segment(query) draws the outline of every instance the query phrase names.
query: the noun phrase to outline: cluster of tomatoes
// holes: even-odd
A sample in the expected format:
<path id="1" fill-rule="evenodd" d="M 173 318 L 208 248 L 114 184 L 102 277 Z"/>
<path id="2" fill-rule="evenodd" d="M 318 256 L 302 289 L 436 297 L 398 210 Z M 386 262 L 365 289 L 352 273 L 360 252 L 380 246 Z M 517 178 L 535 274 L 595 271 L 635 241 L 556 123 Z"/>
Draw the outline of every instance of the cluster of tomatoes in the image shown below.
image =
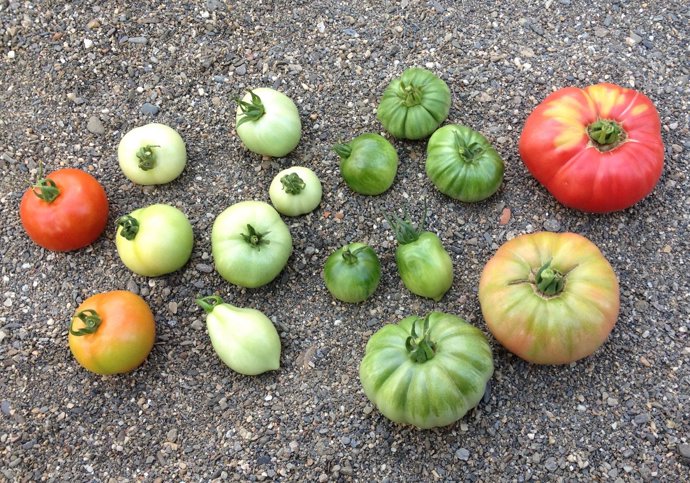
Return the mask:
<path id="1" fill-rule="evenodd" d="M 479 282 L 479 302 L 488 327 L 498 342 L 525 360 L 539 364 L 565 364 L 592 354 L 608 338 L 619 312 L 619 283 L 609 262 L 592 242 L 578 234 L 541 232 L 523 235 L 505 243 L 485 265 Z M 520 138 L 519 153 L 530 172 L 563 204 L 581 211 L 603 213 L 627 208 L 651 193 L 661 174 L 664 154 L 658 113 L 646 95 L 610 84 L 600 84 L 581 89 L 570 87 L 554 92 L 529 115 Z M 370 337 L 359 371 L 364 391 L 386 418 L 424 428 L 452 424 L 478 403 L 493 372 L 493 357 L 485 334 L 453 314 L 433 312 L 424 317 L 410 316 L 395 324 L 388 324 Z M 385 130 L 396 139 L 427 140 L 426 174 L 440 192 L 462 202 L 480 201 L 493 195 L 503 182 L 504 162 L 488 140 L 470 127 L 456 124 L 441 126 L 450 112 L 451 94 L 446 83 L 427 69 L 410 68 L 387 86 L 376 113 Z M 310 168 L 295 166 L 277 173 L 269 188 L 270 203 L 243 200 L 222 211 L 213 222 L 211 241 L 215 269 L 230 283 L 250 289 L 268 284 L 283 270 L 292 252 L 292 237 L 281 216 L 298 216 L 312 211 L 321 203 L 322 185 Z M 155 340 L 154 318 L 144 299 L 125 290 L 91 296 L 80 305 L 70 323 L 69 344 L 76 359 L 86 368 L 103 375 L 131 371 L 145 360 Z M 104 230 L 108 215 L 108 200 L 102 187 L 91 175 L 76 169 L 62 169 L 42 179 L 25 193 L 20 206 L 21 220 L 30 238 L 47 249 L 65 251 L 91 244 Z M 119 217 L 115 243 L 123 264 L 140 275 L 155 277 L 181 269 L 190 258 L 194 241 L 191 223 L 178 208 L 158 203 Z M 281 343 L 274 325 L 260 310 L 231 306 L 215 295 L 196 299 L 205 312 L 209 337 L 218 356 L 232 369 L 248 376 L 279 368 Z M 258 88 L 237 99 L 236 132 L 247 149 L 267 157 L 284 157 L 295 148 L 301 137 L 301 121 L 294 101 L 272 88 Z M 395 265 L 404 284 L 412 293 L 439 301 L 453 283 L 452 260 L 438 236 L 406 217 L 391 215 L 388 220 L 398 242 Z M 181 174 L 187 161 L 184 141 L 170 126 L 150 123 L 126 133 L 117 151 L 123 173 L 137 184 L 166 184 Z M 399 161 L 395 147 L 381 134 L 365 133 L 333 147 L 340 159 L 340 173 L 352 191 L 365 195 L 380 195 L 393 185 Z M 356 241 L 335 250 L 325 262 L 322 278 L 335 299 L 350 303 L 362 302 L 372 295 L 380 282 L 381 266 L 374 249 Z"/>

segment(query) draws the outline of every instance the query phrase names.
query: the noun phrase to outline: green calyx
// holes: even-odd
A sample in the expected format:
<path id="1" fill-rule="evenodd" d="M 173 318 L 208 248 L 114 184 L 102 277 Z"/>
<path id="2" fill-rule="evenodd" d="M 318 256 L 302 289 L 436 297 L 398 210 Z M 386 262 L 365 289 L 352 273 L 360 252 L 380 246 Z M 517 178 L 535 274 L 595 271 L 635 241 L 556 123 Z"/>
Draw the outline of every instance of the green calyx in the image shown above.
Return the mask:
<path id="1" fill-rule="evenodd" d="M 297 195 L 303 191 L 306 186 L 305 182 L 302 179 L 297 173 L 291 173 L 282 177 L 280 180 L 281 183 L 285 192 L 292 195 Z"/>
<path id="2" fill-rule="evenodd" d="M 139 160 L 139 168 L 145 171 L 151 170 L 155 167 L 156 163 L 156 155 L 154 149 L 161 146 L 155 145 L 147 145 L 142 147 L 137 151 L 136 155 Z"/>
<path id="3" fill-rule="evenodd" d="M 566 279 L 565 275 L 550 267 L 551 261 L 550 260 L 540 267 L 535 276 L 535 285 L 539 292 L 545 296 L 550 297 L 556 296 L 562 292 L 564 288 Z"/>
<path id="4" fill-rule="evenodd" d="M 605 151 L 611 150 L 620 144 L 625 140 L 626 134 L 621 125 L 615 121 L 606 119 L 599 119 L 587 127 L 587 131 L 590 138 L 593 142 L 600 150 Z"/>
<path id="5" fill-rule="evenodd" d="M 349 158 L 351 154 L 352 150 L 351 145 L 346 143 L 340 143 L 335 145 L 334 145 L 332 149 L 337 153 L 340 158 L 345 159 Z"/>
<path id="6" fill-rule="evenodd" d="M 406 107 L 413 107 L 421 104 L 422 97 L 423 97 L 421 89 L 413 84 L 407 84 L 401 80 L 398 96 Z"/>
<path id="7" fill-rule="evenodd" d="M 270 232 L 261 233 L 257 232 L 251 224 L 247 224 L 248 233 L 240 233 L 245 242 L 260 250 L 261 247 L 270 243 L 270 241 L 264 238 Z"/>
<path id="8" fill-rule="evenodd" d="M 195 299 L 196 304 L 203 308 L 206 313 L 211 313 L 217 305 L 224 304 L 223 300 L 220 296 L 214 295 L 210 295 L 212 296 L 200 297 Z"/>
<path id="9" fill-rule="evenodd" d="M 119 235 L 130 241 L 134 240 L 139 230 L 140 226 L 138 221 L 133 216 L 129 215 L 124 215 L 117 220 L 117 226 L 121 227 Z"/>
<path id="10" fill-rule="evenodd" d="M 403 218 L 402 218 L 395 214 L 385 217 L 392 229 L 399 244 L 404 245 L 417 241 L 422 232 L 423 232 L 426 221 L 427 210 L 425 203 L 423 219 L 416 227 L 414 227 L 406 211 Z"/>
<path id="11" fill-rule="evenodd" d="M 237 127 L 239 127 L 246 122 L 256 121 L 262 117 L 265 113 L 265 108 L 259 96 L 255 94 L 252 90 L 247 90 L 251 96 L 251 102 L 247 102 L 235 97 L 235 100 L 242 112 L 242 116 L 237 123 Z"/>
<path id="12" fill-rule="evenodd" d="M 475 141 L 469 142 L 461 136 L 457 130 L 454 130 L 455 146 L 462 161 L 466 163 L 471 163 L 478 159 L 484 152 L 484 148 L 480 144 Z"/>
<path id="13" fill-rule="evenodd" d="M 95 333 L 102 322 L 101 318 L 95 310 L 87 309 L 76 314 L 71 320 L 69 328 L 69 333 L 75 336 L 82 336 Z M 79 318 L 84 324 L 85 326 L 75 331 L 73 328 L 74 320 Z"/>
<path id="14" fill-rule="evenodd" d="M 430 340 L 429 314 L 423 320 L 423 327 L 422 332 L 419 336 L 416 331 L 417 322 L 423 319 L 419 318 L 413 322 L 410 335 L 406 340 L 406 348 L 413 361 L 419 363 L 423 363 L 433 358 L 435 354 L 436 345 Z"/>
<path id="15" fill-rule="evenodd" d="M 363 250 L 368 247 L 362 246 L 358 248 L 353 251 L 351 251 L 349 246 L 346 246 L 342 253 L 342 257 L 344 261 L 348 264 L 352 265 L 357 264 L 359 260 L 357 255 Z"/>
<path id="16" fill-rule="evenodd" d="M 60 195 L 60 191 L 55 182 L 51 179 L 42 177 L 43 169 L 43 164 L 39 160 L 39 166 L 38 181 L 33 185 L 31 187 L 32 192 L 39 198 L 44 201 L 51 203 Z"/>

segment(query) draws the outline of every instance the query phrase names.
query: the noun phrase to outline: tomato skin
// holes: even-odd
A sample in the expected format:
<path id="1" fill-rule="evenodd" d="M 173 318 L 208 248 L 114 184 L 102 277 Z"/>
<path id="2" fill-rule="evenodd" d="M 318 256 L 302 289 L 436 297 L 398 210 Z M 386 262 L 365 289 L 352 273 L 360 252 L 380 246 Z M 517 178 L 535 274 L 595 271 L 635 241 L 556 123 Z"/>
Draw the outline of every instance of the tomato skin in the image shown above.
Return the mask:
<path id="1" fill-rule="evenodd" d="M 298 144 L 301 137 L 301 122 L 298 110 L 294 102 L 286 95 L 274 89 L 268 88 L 257 88 L 246 93 L 241 102 L 252 104 L 252 93 L 258 98 L 263 107 L 264 111 L 258 118 L 254 119 L 247 115 L 239 102 L 236 112 L 236 132 L 247 149 L 255 153 L 271 157 L 283 157 L 293 151 Z"/>
<path id="2" fill-rule="evenodd" d="M 451 93 L 446 83 L 430 71 L 422 68 L 408 68 L 400 77 L 393 80 L 385 90 L 377 110 L 377 117 L 387 131 L 398 139 L 405 139 L 416 140 L 425 138 L 432 134 L 447 117 L 449 113 L 451 102 Z"/>
<path id="3" fill-rule="evenodd" d="M 526 166 L 535 178 L 560 202 L 566 206 L 586 212 L 604 213 L 626 209 L 650 194 L 660 177 L 663 169 L 664 149 L 659 115 L 652 101 L 642 93 L 612 84 L 603 83 L 584 88 L 567 87 L 550 94 L 528 117 L 519 140 L 520 154 Z M 594 142 L 587 129 L 601 120 L 613 121 L 623 130 L 622 143 L 615 142 L 604 148 Z"/>
<path id="4" fill-rule="evenodd" d="M 377 407 L 382 414 L 394 422 L 413 425 L 424 429 L 449 425 L 461 419 L 468 411 L 479 403 L 485 392 L 486 384 L 493 374 L 493 358 L 490 346 L 485 336 L 480 330 L 455 315 L 433 311 L 428 317 L 428 337 L 433 345 L 433 358 L 420 361 L 409 351 L 407 342 L 414 324 L 416 335 L 422 337 L 424 324 L 423 319 L 417 316 L 406 317 L 397 324 L 388 324 L 372 335 L 366 345 L 365 355 L 359 367 L 360 378 L 365 394 Z"/>
<path id="5" fill-rule="evenodd" d="M 379 284 L 381 276 L 381 265 L 375 251 L 369 246 L 363 243 L 355 242 L 346 245 L 336 250 L 327 258 L 323 271 L 323 277 L 326 286 L 333 297 L 343 302 L 356 303 L 364 301 L 374 293 Z"/>
<path id="6" fill-rule="evenodd" d="M 101 322 L 94 333 L 78 336 L 70 332 L 68 336 L 69 347 L 76 360 L 86 369 L 97 374 L 107 375 L 130 372 L 142 364 L 152 349 L 155 339 L 155 324 L 154 317 L 147 303 L 140 296 L 128 291 L 118 290 L 93 295 L 82 302 L 77 309 L 71 324 L 72 331 L 78 331 L 86 326 L 76 315 L 85 310 L 93 310 L 100 316 Z"/>
<path id="7" fill-rule="evenodd" d="M 124 264 L 132 271 L 143 276 L 155 277 L 173 272 L 183 267 L 189 259 L 192 252 L 194 241 L 193 229 L 188 219 L 184 213 L 175 207 L 164 204 L 155 204 L 135 210 L 119 220 L 115 240 L 118 253 Z M 128 218 L 133 219 L 138 231 L 129 239 L 124 236 L 128 229 L 126 224 L 119 222 Z"/>
<path id="8" fill-rule="evenodd" d="M 265 202 L 257 201 L 243 201 L 234 204 L 218 215 L 212 227 L 211 240 L 212 253 L 216 270 L 224 279 L 236 285 L 249 288 L 256 288 L 271 282 L 284 268 L 292 251 L 292 238 L 288 228 L 274 208 Z M 250 243 L 251 236 L 248 226 L 252 227 L 258 237 L 259 243 Z"/>
<path id="9" fill-rule="evenodd" d="M 410 243 L 398 245 L 396 249 L 396 263 L 399 274 L 404 284 L 412 293 L 439 301 L 450 288 L 453 282 L 453 271 L 452 260 L 436 234 L 427 231 L 421 233 L 416 241 Z"/>
<path id="10" fill-rule="evenodd" d="M 180 134 L 174 129 L 166 125 L 158 123 L 151 123 L 131 129 L 125 134 L 119 143 L 117 152 L 119 165 L 125 176 L 133 182 L 140 185 L 155 185 L 168 183 L 180 176 L 186 166 L 187 158 L 186 146 Z M 148 148 L 150 153 L 142 152 Z"/>
<path id="11" fill-rule="evenodd" d="M 504 163 L 500 156 L 483 135 L 466 126 L 452 124 L 441 127 L 434 132 L 428 142 L 427 148 L 426 173 L 439 191 L 452 198 L 465 202 L 474 202 L 483 200 L 494 194 L 501 184 L 504 172 Z"/>
<path id="12" fill-rule="evenodd" d="M 53 172 L 45 178 L 53 181 L 59 191 L 58 195 L 51 203 L 39 198 L 33 188 L 29 188 L 24 194 L 20 203 L 20 218 L 25 231 L 36 244 L 53 251 L 70 251 L 85 247 L 94 242 L 104 230 L 107 223 L 109 207 L 107 196 L 102 186 L 93 176 L 79 169 L 65 168 Z"/>
<path id="13" fill-rule="evenodd" d="M 269 188 L 269 196 L 274 207 L 282 214 L 286 216 L 298 216 L 309 213 L 315 209 L 320 204 L 322 197 L 322 185 L 317 175 L 310 168 L 299 166 L 294 166 L 279 172 L 273 179 Z M 295 183 L 303 183 L 303 185 L 295 187 Z M 296 174 L 297 178 L 293 178 Z"/>
<path id="14" fill-rule="evenodd" d="M 585 237 L 572 233 L 540 232 L 517 237 L 503 244 L 485 266 L 481 275 L 478 293 L 482 312 L 488 327 L 496 339 L 510 351 L 527 361 L 538 364 L 567 364 L 588 356 L 596 351 L 605 341 L 616 323 L 620 305 L 618 280 L 610 264 L 595 245 Z M 562 290 L 556 294 L 546 294 L 537 287 L 538 270 L 550 261 L 549 267 L 564 276 Z"/>
<path id="15" fill-rule="evenodd" d="M 340 172 L 347 185 L 355 192 L 366 195 L 378 195 L 388 190 L 393 184 L 397 170 L 399 161 L 397 152 L 388 140 L 376 133 L 366 133 L 358 136 L 348 143 L 335 145 L 333 149 L 341 157 L 340 166 Z"/>
<path id="16" fill-rule="evenodd" d="M 257 309 L 237 307 L 223 302 L 218 295 L 197 299 L 197 303 L 207 312 L 206 321 L 208 332 L 215 352 L 224 363 L 233 370 L 241 374 L 252 376 L 280 368 L 281 343 L 277 330 L 269 318 Z"/>

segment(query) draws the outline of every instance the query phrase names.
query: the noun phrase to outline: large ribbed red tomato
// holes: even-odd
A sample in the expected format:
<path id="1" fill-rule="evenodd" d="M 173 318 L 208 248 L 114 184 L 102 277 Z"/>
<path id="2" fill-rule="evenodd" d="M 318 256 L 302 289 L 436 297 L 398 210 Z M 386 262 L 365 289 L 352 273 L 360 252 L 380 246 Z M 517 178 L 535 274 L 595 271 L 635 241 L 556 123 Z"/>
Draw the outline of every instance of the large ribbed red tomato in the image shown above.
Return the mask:
<path id="1" fill-rule="evenodd" d="M 651 100 L 642 93 L 612 84 L 602 83 L 585 88 L 567 87 L 550 94 L 529 116 L 522 132 L 519 144 L 520 155 L 532 175 L 549 190 L 553 196 L 566 206 L 588 212 L 604 213 L 628 208 L 649 194 L 660 178 L 663 166 L 664 152 L 659 115 Z"/>

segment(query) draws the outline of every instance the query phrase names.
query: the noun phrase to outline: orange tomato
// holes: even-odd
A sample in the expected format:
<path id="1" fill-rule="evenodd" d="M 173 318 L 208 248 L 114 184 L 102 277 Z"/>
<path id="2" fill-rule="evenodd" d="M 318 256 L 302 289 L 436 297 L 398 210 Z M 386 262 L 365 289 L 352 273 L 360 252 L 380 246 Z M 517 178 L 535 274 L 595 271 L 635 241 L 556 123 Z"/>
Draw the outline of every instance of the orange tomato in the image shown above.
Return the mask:
<path id="1" fill-rule="evenodd" d="M 77 309 L 70 324 L 68 340 L 70 349 L 74 357 L 84 368 L 95 373 L 105 375 L 129 372 L 141 365 L 152 349 L 155 339 L 155 324 L 154 317 L 146 301 L 141 297 L 129 291 L 119 290 L 96 294 L 86 299 Z"/>

